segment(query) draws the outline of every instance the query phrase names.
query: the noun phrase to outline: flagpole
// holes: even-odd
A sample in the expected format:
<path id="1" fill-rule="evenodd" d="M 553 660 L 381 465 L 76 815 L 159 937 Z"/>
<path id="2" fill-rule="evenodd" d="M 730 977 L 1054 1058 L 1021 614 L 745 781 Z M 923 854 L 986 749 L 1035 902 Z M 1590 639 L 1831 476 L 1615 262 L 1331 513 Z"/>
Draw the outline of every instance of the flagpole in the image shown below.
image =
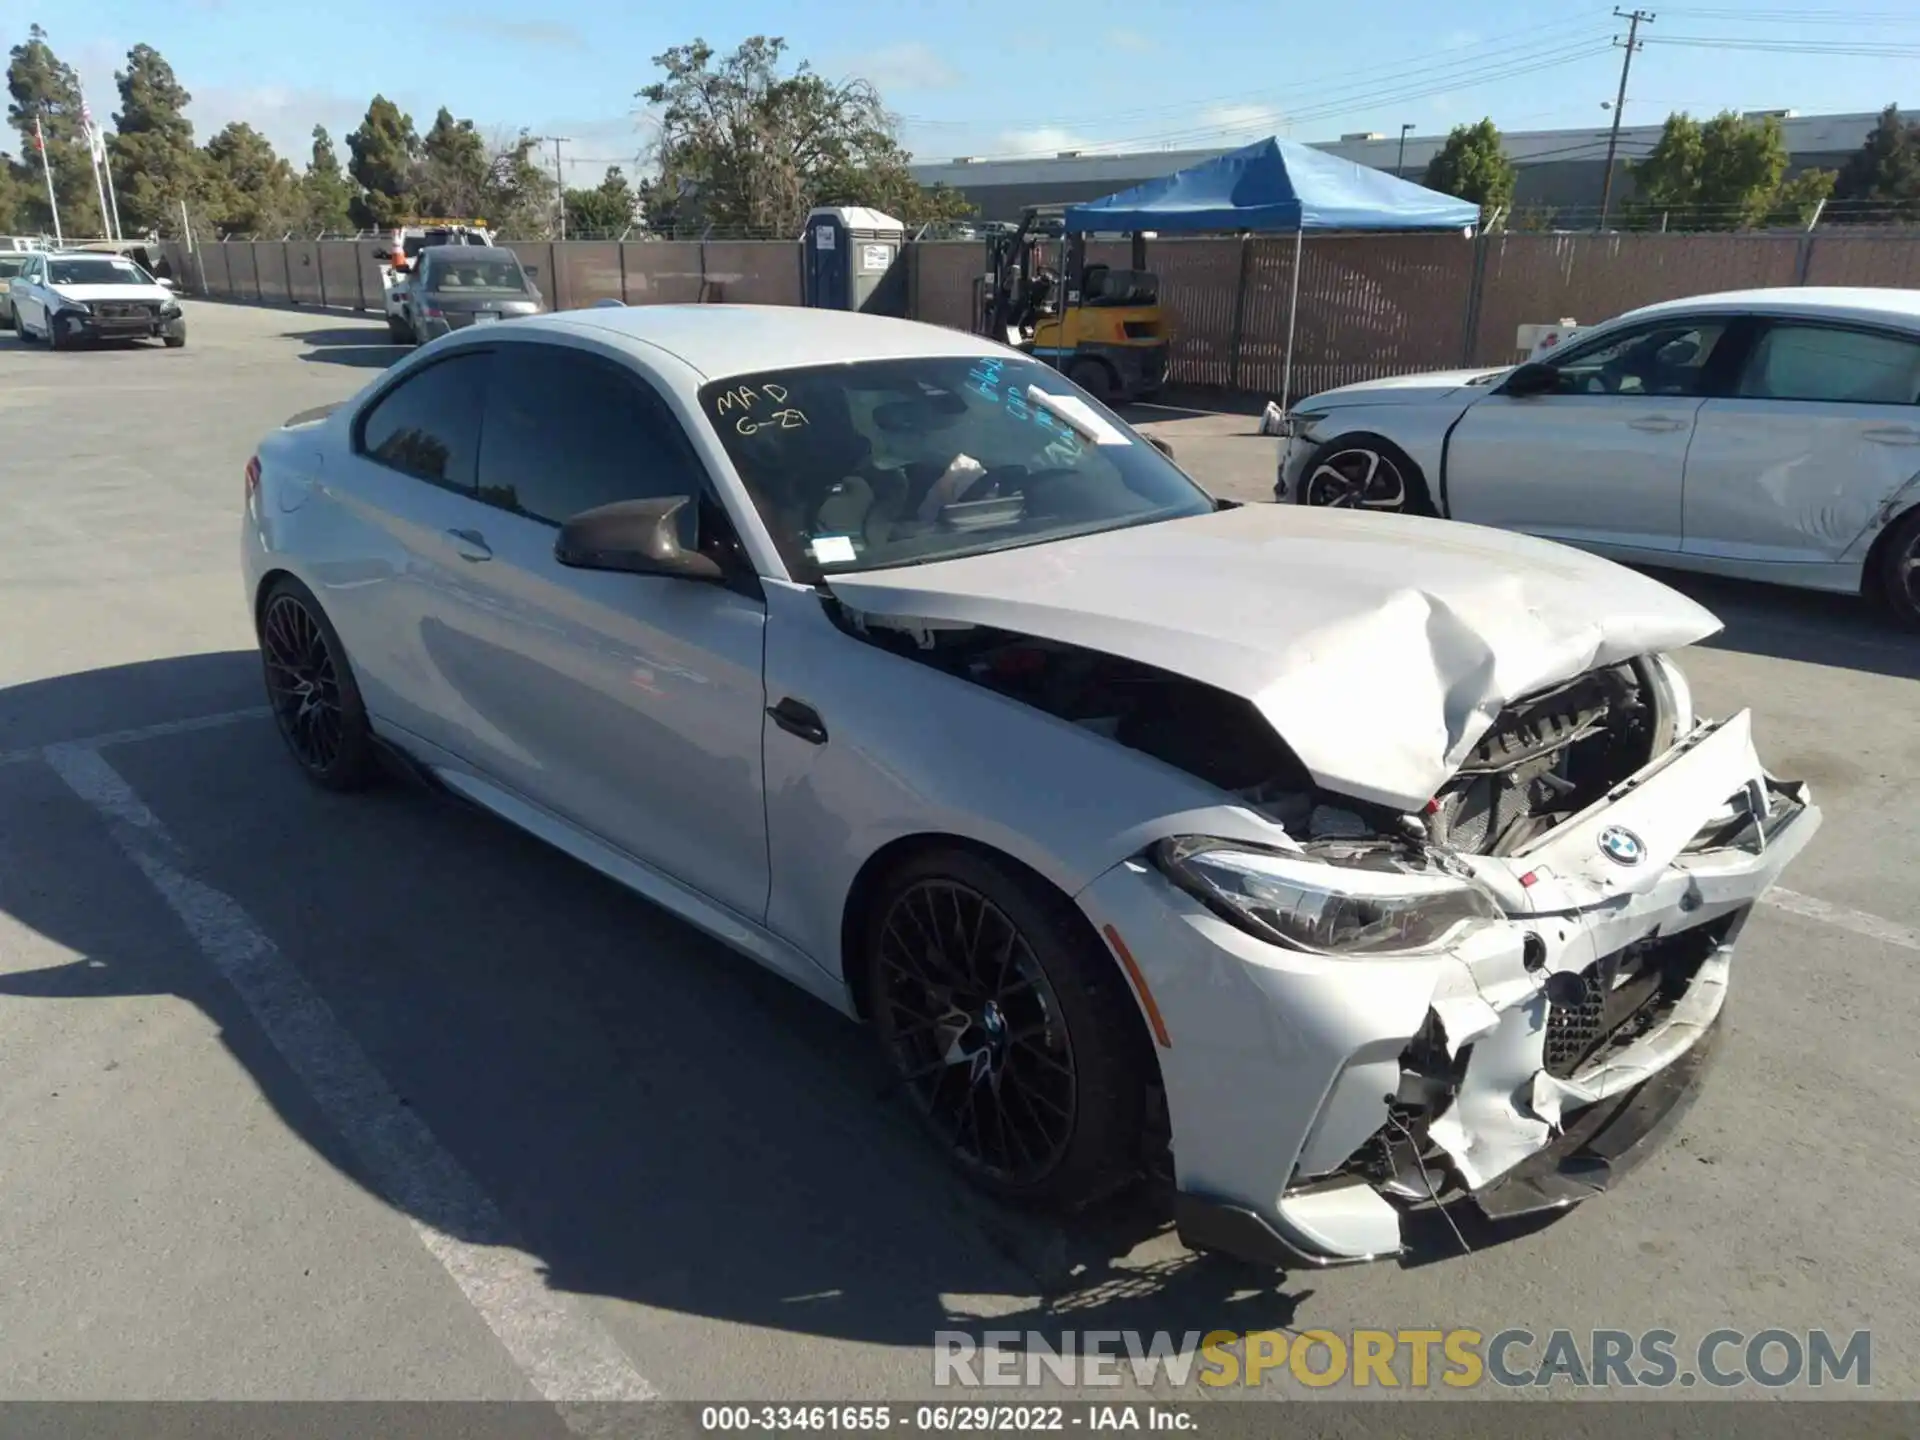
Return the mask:
<path id="1" fill-rule="evenodd" d="M 35 131 L 36 147 L 40 153 L 46 185 L 56 246 L 63 246 L 64 242 L 62 236 L 49 155 L 46 148 L 40 117 L 36 113 L 35 120 Z"/>
<path id="2" fill-rule="evenodd" d="M 82 138 L 87 150 L 95 184 L 103 236 L 110 241 L 115 239 L 109 213 L 106 185 L 102 175 L 103 146 L 82 91 L 81 103 Z"/>
<path id="3" fill-rule="evenodd" d="M 110 154 L 106 147 L 103 138 L 101 164 L 105 176 L 115 241 L 124 242 L 124 234 L 117 208 L 117 196 L 114 190 L 111 173 Z"/>

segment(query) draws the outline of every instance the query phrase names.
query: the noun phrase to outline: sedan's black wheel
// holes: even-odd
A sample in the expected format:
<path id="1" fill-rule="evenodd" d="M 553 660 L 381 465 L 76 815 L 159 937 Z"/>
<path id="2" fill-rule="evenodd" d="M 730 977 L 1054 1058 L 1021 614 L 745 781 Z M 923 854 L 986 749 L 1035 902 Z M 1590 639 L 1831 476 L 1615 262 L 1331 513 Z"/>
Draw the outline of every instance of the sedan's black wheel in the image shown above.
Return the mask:
<path id="1" fill-rule="evenodd" d="M 266 687 L 281 736 L 305 774 L 323 788 L 345 791 L 361 788 L 379 773 L 367 716 L 339 639 L 309 590 L 290 578 L 281 578 L 273 587 L 260 610 L 259 637 Z"/>
<path id="2" fill-rule="evenodd" d="M 1302 504 L 1330 508 L 1354 508 L 1399 513 L 1429 514 L 1424 482 L 1413 462 L 1395 447 L 1369 436 L 1357 436 L 1330 441 L 1312 456 L 1301 479 L 1299 499 Z"/>
<path id="3" fill-rule="evenodd" d="M 1882 552 L 1879 581 L 1884 598 L 1896 618 L 1909 627 L 1920 629 L 1920 507 L 1903 517 L 1889 537 Z"/>
<path id="4" fill-rule="evenodd" d="M 1068 902 L 1030 877 L 964 850 L 925 853 L 895 874 L 869 919 L 866 956 L 872 1017 L 884 1054 L 921 1121 L 958 1166 L 981 1186 L 1004 1197 L 1076 1209 L 1110 1194 L 1137 1175 L 1144 1121 L 1145 1069 L 1137 1008 L 1118 971 Z"/>

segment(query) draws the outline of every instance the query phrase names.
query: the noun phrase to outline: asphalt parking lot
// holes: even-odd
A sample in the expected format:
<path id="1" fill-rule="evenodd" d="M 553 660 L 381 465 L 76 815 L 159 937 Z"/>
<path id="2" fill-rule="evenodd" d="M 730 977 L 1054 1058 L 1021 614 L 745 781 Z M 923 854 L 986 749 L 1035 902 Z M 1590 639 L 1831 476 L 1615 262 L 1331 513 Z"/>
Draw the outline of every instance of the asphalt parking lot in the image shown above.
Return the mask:
<path id="1" fill-rule="evenodd" d="M 1920 765 L 1920 646 L 1848 602 L 1683 580 L 1729 627 L 1683 658 L 1705 711 L 1751 707 L 1772 769 L 1812 783 L 1826 826 L 1744 937 L 1722 1061 L 1675 1141 L 1614 1194 L 1541 1227 L 1435 1235 L 1405 1264 L 1283 1275 L 1187 1256 L 1146 1201 L 1066 1230 L 1002 1212 L 960 1192 L 887 1100 L 862 1034 L 776 979 L 503 824 L 397 788 L 349 799 L 315 793 L 287 762 L 265 713 L 235 551 L 244 464 L 258 435 L 298 411 L 349 395 L 399 355 L 376 318 L 189 302 L 190 345 L 62 354 L 0 337 L 0 1320 L 0 1398 L 908 1398 L 933 1394 L 930 1349 L 938 1329 L 1572 1328 L 1873 1331 L 1872 1395 L 1920 1400 L 1920 1291 L 1912 1284 L 1912 1197 L 1920 1187 L 1920 893 L 1913 776 Z M 1260 499 L 1273 461 L 1250 417 L 1141 411 L 1203 482 Z"/>

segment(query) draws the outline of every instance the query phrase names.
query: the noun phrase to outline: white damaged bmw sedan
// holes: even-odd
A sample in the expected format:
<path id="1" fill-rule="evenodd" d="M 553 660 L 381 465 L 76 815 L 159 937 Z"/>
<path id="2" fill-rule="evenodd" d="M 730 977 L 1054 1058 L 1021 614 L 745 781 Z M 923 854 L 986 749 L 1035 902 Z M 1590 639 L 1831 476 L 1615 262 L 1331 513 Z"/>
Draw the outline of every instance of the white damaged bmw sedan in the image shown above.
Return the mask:
<path id="1" fill-rule="evenodd" d="M 662 307 L 579 310 L 455 333 L 406 358 L 351 401 L 271 433 L 247 468 L 241 554 L 271 702 L 292 758 L 319 785 L 350 790 L 398 767 L 536 834 L 867 1023 L 935 1144 L 989 1191 L 1073 1210 L 1150 1174 L 1171 1174 L 1185 1243 L 1285 1267 L 1393 1256 L 1412 1212 L 1465 1201 L 1496 1217 L 1563 1207 L 1607 1187 L 1682 1114 L 1713 1051 L 1741 927 L 1820 822 L 1806 789 L 1763 768 L 1746 713 L 1703 719 L 1668 653 L 1716 632 L 1714 616 L 1649 577 L 1554 543 L 1445 521 L 1215 501 L 1122 420 L 1048 367 L 984 339 L 901 321 L 797 308 Z"/>

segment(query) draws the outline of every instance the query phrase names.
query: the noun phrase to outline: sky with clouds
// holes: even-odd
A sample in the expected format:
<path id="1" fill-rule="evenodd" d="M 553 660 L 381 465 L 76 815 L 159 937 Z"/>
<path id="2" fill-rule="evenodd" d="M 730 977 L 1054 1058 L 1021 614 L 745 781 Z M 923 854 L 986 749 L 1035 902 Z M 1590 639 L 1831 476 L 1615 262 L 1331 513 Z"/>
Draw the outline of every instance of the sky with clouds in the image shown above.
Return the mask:
<path id="1" fill-rule="evenodd" d="M 0 0 L 0 43 L 16 44 L 37 20 L 59 54 L 79 69 L 96 114 L 116 108 L 113 74 L 135 42 L 160 49 L 194 97 L 190 112 L 202 140 L 232 119 L 250 122 L 301 164 L 315 123 L 342 137 L 357 124 L 374 92 L 398 101 L 424 130 L 442 103 L 492 136 L 521 129 L 565 138 L 570 184 L 590 183 L 611 163 L 641 162 L 652 135 L 634 93 L 653 77 L 652 55 L 700 36 L 722 50 L 755 33 L 786 36 L 794 53 L 834 77 L 863 76 L 879 86 L 917 158 L 1046 154 L 1069 149 L 1179 149 L 1224 144 L 1276 133 L 1313 141 L 1355 131 L 1434 133 L 1489 115 L 1505 130 L 1604 126 L 1620 73 L 1613 6 L 1580 0 L 1350 0 L 1339 6 L 1295 0 L 1145 0 L 1095 13 L 1015 8 L 973 0 L 896 7 L 713 0 L 697 8 L 607 5 L 606 0 L 461 0 L 456 4 L 291 0 Z M 1807 114 L 1920 103 L 1920 6 L 1888 0 L 1660 6 L 1633 67 L 1627 121 L 1656 122 L 1672 110 L 1791 108 Z"/>

